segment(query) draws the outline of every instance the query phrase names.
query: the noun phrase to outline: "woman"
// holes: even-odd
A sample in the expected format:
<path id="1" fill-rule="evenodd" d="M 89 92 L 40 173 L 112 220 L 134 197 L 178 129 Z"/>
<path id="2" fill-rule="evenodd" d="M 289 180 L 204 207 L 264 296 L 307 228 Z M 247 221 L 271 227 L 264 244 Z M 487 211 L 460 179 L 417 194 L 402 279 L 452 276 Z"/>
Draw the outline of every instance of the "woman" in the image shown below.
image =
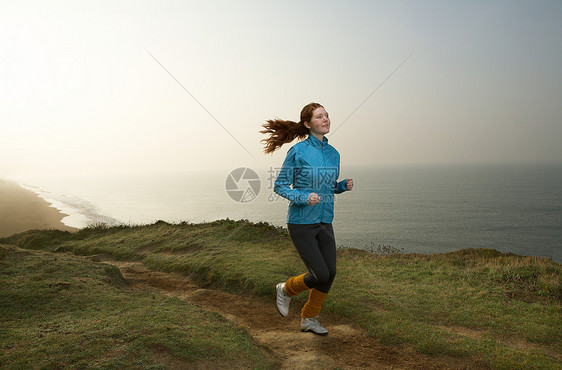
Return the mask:
<path id="1" fill-rule="evenodd" d="M 263 125 L 266 129 L 260 132 L 271 136 L 263 140 L 266 154 L 273 152 L 284 144 L 292 142 L 296 138 L 307 138 L 291 147 L 287 154 L 280 172 L 275 182 L 274 191 L 290 201 L 287 219 L 288 229 L 293 242 L 309 272 L 292 277 L 276 286 L 277 298 L 276 302 L 279 313 L 283 316 L 288 316 L 291 297 L 309 289 L 309 298 L 301 312 L 301 330 L 321 335 L 328 335 L 328 330 L 321 326 L 317 318 L 321 310 L 322 304 L 328 293 L 336 274 L 336 247 L 332 224 L 334 213 L 334 195 L 352 189 L 353 183 L 351 178 L 338 182 L 340 157 L 336 149 L 329 145 L 326 136 L 330 129 L 330 119 L 324 107 L 317 103 L 310 103 L 302 109 L 299 123 L 277 119 L 268 121 Z"/>

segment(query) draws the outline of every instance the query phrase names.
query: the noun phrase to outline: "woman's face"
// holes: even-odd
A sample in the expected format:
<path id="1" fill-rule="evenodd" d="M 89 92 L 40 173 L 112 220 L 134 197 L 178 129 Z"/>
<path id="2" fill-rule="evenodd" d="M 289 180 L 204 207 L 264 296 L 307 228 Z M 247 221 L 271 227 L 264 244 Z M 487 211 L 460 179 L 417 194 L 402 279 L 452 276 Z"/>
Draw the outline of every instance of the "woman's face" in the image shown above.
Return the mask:
<path id="1" fill-rule="evenodd" d="M 310 122 L 306 123 L 305 121 L 305 126 L 310 129 L 311 133 L 315 134 L 315 136 L 322 136 L 329 133 L 330 127 L 330 119 L 328 114 L 323 107 L 317 107 L 313 112 Z"/>

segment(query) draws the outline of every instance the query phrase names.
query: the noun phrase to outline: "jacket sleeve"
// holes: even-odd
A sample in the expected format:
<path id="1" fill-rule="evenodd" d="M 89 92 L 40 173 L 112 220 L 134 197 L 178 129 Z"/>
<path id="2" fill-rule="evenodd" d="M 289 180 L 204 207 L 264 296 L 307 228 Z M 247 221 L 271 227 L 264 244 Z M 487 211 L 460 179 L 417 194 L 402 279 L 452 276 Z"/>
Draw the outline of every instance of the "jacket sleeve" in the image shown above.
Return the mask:
<path id="1" fill-rule="evenodd" d="M 347 178 L 339 182 L 336 181 L 334 188 L 334 192 L 335 194 L 339 194 L 344 192 L 347 191 Z M 340 170 L 339 157 L 339 152 L 338 154 L 336 150 L 337 156 L 337 169 L 336 180 L 338 176 L 339 177 Z"/>
<path id="2" fill-rule="evenodd" d="M 308 197 L 311 192 L 303 189 L 295 189 L 290 187 L 294 182 L 294 177 L 297 166 L 296 159 L 297 151 L 292 147 L 288 152 L 274 185 L 274 191 L 279 195 L 298 205 L 308 205 Z"/>
<path id="3" fill-rule="evenodd" d="M 347 191 L 347 179 L 345 179 L 339 182 L 336 182 L 335 189 L 334 187 L 334 192 L 335 194 L 339 194 L 343 192 Z"/>

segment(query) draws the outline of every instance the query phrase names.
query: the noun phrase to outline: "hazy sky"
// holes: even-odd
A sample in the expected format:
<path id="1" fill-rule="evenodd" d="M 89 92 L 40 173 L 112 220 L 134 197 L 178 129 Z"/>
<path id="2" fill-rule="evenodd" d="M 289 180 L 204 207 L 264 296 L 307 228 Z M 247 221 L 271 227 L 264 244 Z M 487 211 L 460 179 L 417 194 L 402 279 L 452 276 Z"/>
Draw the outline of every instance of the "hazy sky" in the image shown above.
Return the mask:
<path id="1" fill-rule="evenodd" d="M 421 163 L 562 161 L 562 1 L 393 1 L 0 1 L 0 175 L 39 173 L 178 171 L 193 169 L 231 169 L 243 166 L 262 168 L 280 165 L 290 144 L 271 155 L 263 155 L 260 130 L 264 120 L 277 117 L 298 120 L 301 107 L 313 101 L 322 103 L 332 116 L 332 134 L 329 139 L 342 155 L 342 166 Z"/>

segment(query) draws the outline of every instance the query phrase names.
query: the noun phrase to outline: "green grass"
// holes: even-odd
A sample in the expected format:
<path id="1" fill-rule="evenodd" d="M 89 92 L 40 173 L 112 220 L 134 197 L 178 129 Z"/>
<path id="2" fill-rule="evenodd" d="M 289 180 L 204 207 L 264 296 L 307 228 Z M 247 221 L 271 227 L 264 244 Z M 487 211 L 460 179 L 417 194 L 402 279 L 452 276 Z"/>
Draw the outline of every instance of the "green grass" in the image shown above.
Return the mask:
<path id="1" fill-rule="evenodd" d="M 351 249 L 340 249 L 338 253 L 338 275 L 324 306 L 324 311 L 352 321 L 366 329 L 369 334 L 389 346 L 411 346 L 423 354 L 467 359 L 477 365 L 495 368 L 562 368 L 562 311 L 561 265 L 548 259 L 505 254 L 489 249 L 470 249 L 438 255 L 382 255 Z M 108 228 L 102 225 L 84 229 L 74 234 L 56 231 L 34 231 L 13 236 L 0 241 L 25 248 L 88 255 L 102 254 L 118 259 L 143 261 L 151 269 L 187 274 L 200 281 L 232 292 L 274 296 L 273 286 L 289 276 L 304 273 L 304 267 L 296 253 L 286 230 L 262 223 L 256 224 L 244 220 L 236 221 L 226 219 L 204 224 L 168 224 L 162 221 L 146 226 Z M 302 295 L 295 299 L 302 304 L 306 297 Z"/>
<path id="2" fill-rule="evenodd" d="M 560 265 L 543 259 L 505 255 L 489 250 L 466 250 L 453 253 L 429 256 L 413 255 L 376 256 L 357 251 L 346 251 L 340 254 L 340 269 L 339 280 L 334 290 L 333 309 L 357 317 L 372 335 L 379 337 L 386 343 L 410 343 L 420 352 L 433 355 L 469 356 L 495 368 L 549 368 L 561 366 L 561 331 Z M 338 302 L 351 302 L 346 308 Z"/>
<path id="3" fill-rule="evenodd" d="M 259 348 L 255 346 L 247 333 L 227 322 L 218 314 L 207 312 L 178 299 L 156 294 L 140 293 L 127 289 L 117 267 L 82 259 L 66 254 L 56 254 L 40 251 L 31 251 L 9 246 L 0 246 L 0 346 L 0 364 L 8 368 L 50 368 L 73 367 L 119 368 L 126 367 L 146 368 L 193 367 L 203 362 L 210 367 L 232 363 L 241 364 L 245 367 L 266 368 L 273 365 Z"/>

